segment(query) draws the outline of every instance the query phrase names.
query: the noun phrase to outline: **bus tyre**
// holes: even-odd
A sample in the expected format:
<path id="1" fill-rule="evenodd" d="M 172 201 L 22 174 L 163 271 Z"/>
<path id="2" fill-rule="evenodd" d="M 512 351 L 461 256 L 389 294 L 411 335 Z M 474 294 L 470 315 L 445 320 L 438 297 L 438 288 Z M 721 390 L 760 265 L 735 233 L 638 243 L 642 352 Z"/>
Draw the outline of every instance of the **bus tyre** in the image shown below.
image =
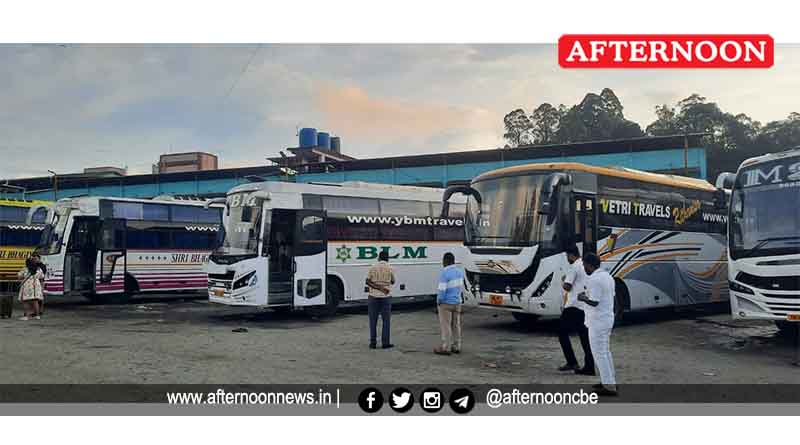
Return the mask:
<path id="1" fill-rule="evenodd" d="M 312 307 L 308 309 L 308 313 L 313 317 L 318 318 L 330 317 L 336 314 L 340 301 L 343 297 L 343 292 L 342 287 L 338 279 L 329 276 L 326 281 L 327 282 L 326 289 L 326 305 Z"/>
<path id="2" fill-rule="evenodd" d="M 625 309 L 629 307 L 630 303 L 629 294 L 627 288 L 623 282 L 619 279 L 615 279 L 615 286 L 614 309 L 615 323 L 622 321 L 624 317 L 624 313 Z"/>
<path id="3" fill-rule="evenodd" d="M 538 315 L 519 312 L 513 312 L 511 313 L 515 320 L 525 325 L 533 324 L 537 321 L 539 317 Z"/>
<path id="4" fill-rule="evenodd" d="M 109 294 L 99 295 L 93 292 L 84 294 L 84 297 L 88 299 L 92 304 L 125 304 L 129 302 L 131 297 L 128 293 L 113 294 Z"/>
<path id="5" fill-rule="evenodd" d="M 800 323 L 796 322 L 784 321 L 779 320 L 774 322 L 779 330 L 779 335 L 783 336 L 790 339 L 795 339 L 798 334 L 798 329 L 800 329 Z"/>

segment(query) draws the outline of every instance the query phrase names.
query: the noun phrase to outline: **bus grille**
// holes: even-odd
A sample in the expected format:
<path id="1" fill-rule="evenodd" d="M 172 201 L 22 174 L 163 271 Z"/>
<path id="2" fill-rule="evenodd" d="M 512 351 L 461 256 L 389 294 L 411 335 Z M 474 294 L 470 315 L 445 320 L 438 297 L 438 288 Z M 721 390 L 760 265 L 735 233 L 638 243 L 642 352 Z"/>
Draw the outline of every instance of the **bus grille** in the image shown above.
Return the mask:
<path id="1" fill-rule="evenodd" d="M 735 279 L 740 282 L 760 289 L 778 291 L 800 291 L 800 276 L 775 276 L 771 277 L 767 276 L 756 276 L 742 272 L 737 274 Z"/>

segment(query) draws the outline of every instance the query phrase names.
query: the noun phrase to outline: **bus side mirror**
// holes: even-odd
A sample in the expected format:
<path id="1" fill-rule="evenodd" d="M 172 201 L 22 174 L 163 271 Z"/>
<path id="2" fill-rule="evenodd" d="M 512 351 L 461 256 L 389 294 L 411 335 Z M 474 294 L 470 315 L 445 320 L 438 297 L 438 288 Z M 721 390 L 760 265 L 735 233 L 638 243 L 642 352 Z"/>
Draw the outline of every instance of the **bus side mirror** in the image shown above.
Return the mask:
<path id="1" fill-rule="evenodd" d="M 549 215 L 551 212 L 552 205 L 551 203 L 552 197 L 548 194 L 542 196 L 542 199 L 539 206 L 538 213 L 544 215 Z"/>
<path id="2" fill-rule="evenodd" d="M 715 210 L 721 210 L 727 209 L 728 203 L 728 192 L 720 188 L 718 188 L 714 193 L 714 198 L 713 196 Z"/>
<path id="3" fill-rule="evenodd" d="M 455 185 L 447 188 L 444 193 L 442 199 L 442 208 L 440 218 L 445 219 L 449 218 L 449 200 L 453 194 L 460 193 L 468 196 L 472 196 L 480 206 L 482 202 L 480 194 L 473 188 L 467 185 Z"/>
<path id="4" fill-rule="evenodd" d="M 224 225 L 220 224 L 216 233 L 216 235 L 214 245 L 214 250 L 215 250 L 219 248 L 224 244 L 225 234 L 225 230 Z"/>
<path id="5" fill-rule="evenodd" d="M 48 224 L 44 228 L 40 236 L 40 239 L 38 244 L 37 247 L 46 247 L 52 235 L 52 233 L 54 229 L 52 225 Z"/>
<path id="6" fill-rule="evenodd" d="M 572 183 L 571 176 L 566 173 L 560 172 L 556 172 L 548 175 L 543 182 L 541 199 L 539 205 L 538 214 L 549 215 L 554 211 L 556 204 L 555 200 L 557 196 L 557 188 L 563 185 L 568 185 Z"/>

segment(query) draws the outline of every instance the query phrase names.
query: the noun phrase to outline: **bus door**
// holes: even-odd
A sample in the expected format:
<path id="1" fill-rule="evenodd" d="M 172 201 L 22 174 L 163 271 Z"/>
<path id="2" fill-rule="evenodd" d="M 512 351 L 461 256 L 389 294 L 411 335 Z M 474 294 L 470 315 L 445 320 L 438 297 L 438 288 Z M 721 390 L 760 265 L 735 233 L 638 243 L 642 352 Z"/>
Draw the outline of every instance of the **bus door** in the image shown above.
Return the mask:
<path id="1" fill-rule="evenodd" d="M 101 225 L 100 237 L 98 244 L 100 263 L 98 270 L 99 281 L 96 285 L 102 285 L 109 290 L 124 291 L 124 278 L 127 271 L 126 268 L 127 263 L 126 259 L 126 221 L 122 219 L 104 219 Z"/>
<path id="2" fill-rule="evenodd" d="M 586 253 L 596 253 L 597 245 L 597 220 L 596 197 L 592 195 L 575 194 L 572 205 L 572 211 L 574 215 L 575 240 L 582 255 Z"/>
<path id="3" fill-rule="evenodd" d="M 324 305 L 326 301 L 327 247 L 326 224 L 325 211 L 315 210 L 300 210 L 295 213 L 293 260 L 293 306 L 298 307 Z"/>
<path id="4" fill-rule="evenodd" d="M 74 218 L 72 229 L 68 240 L 65 257 L 64 272 L 64 293 L 83 293 L 94 291 L 96 272 L 98 234 L 100 230 L 100 221 L 98 217 L 92 216 L 87 217 L 82 216 Z"/>

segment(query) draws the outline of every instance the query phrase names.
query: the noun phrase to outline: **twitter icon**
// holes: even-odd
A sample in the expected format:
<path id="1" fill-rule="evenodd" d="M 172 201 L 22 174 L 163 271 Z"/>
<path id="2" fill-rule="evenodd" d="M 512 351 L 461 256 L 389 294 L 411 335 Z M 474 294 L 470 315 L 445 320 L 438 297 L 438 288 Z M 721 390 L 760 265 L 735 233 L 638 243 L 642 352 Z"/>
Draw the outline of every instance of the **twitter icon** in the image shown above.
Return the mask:
<path id="1" fill-rule="evenodd" d="M 406 388 L 395 388 L 391 393 L 391 399 L 389 404 L 392 409 L 397 412 L 402 413 L 409 411 L 413 407 L 414 403 L 414 399 L 411 391 Z"/>

